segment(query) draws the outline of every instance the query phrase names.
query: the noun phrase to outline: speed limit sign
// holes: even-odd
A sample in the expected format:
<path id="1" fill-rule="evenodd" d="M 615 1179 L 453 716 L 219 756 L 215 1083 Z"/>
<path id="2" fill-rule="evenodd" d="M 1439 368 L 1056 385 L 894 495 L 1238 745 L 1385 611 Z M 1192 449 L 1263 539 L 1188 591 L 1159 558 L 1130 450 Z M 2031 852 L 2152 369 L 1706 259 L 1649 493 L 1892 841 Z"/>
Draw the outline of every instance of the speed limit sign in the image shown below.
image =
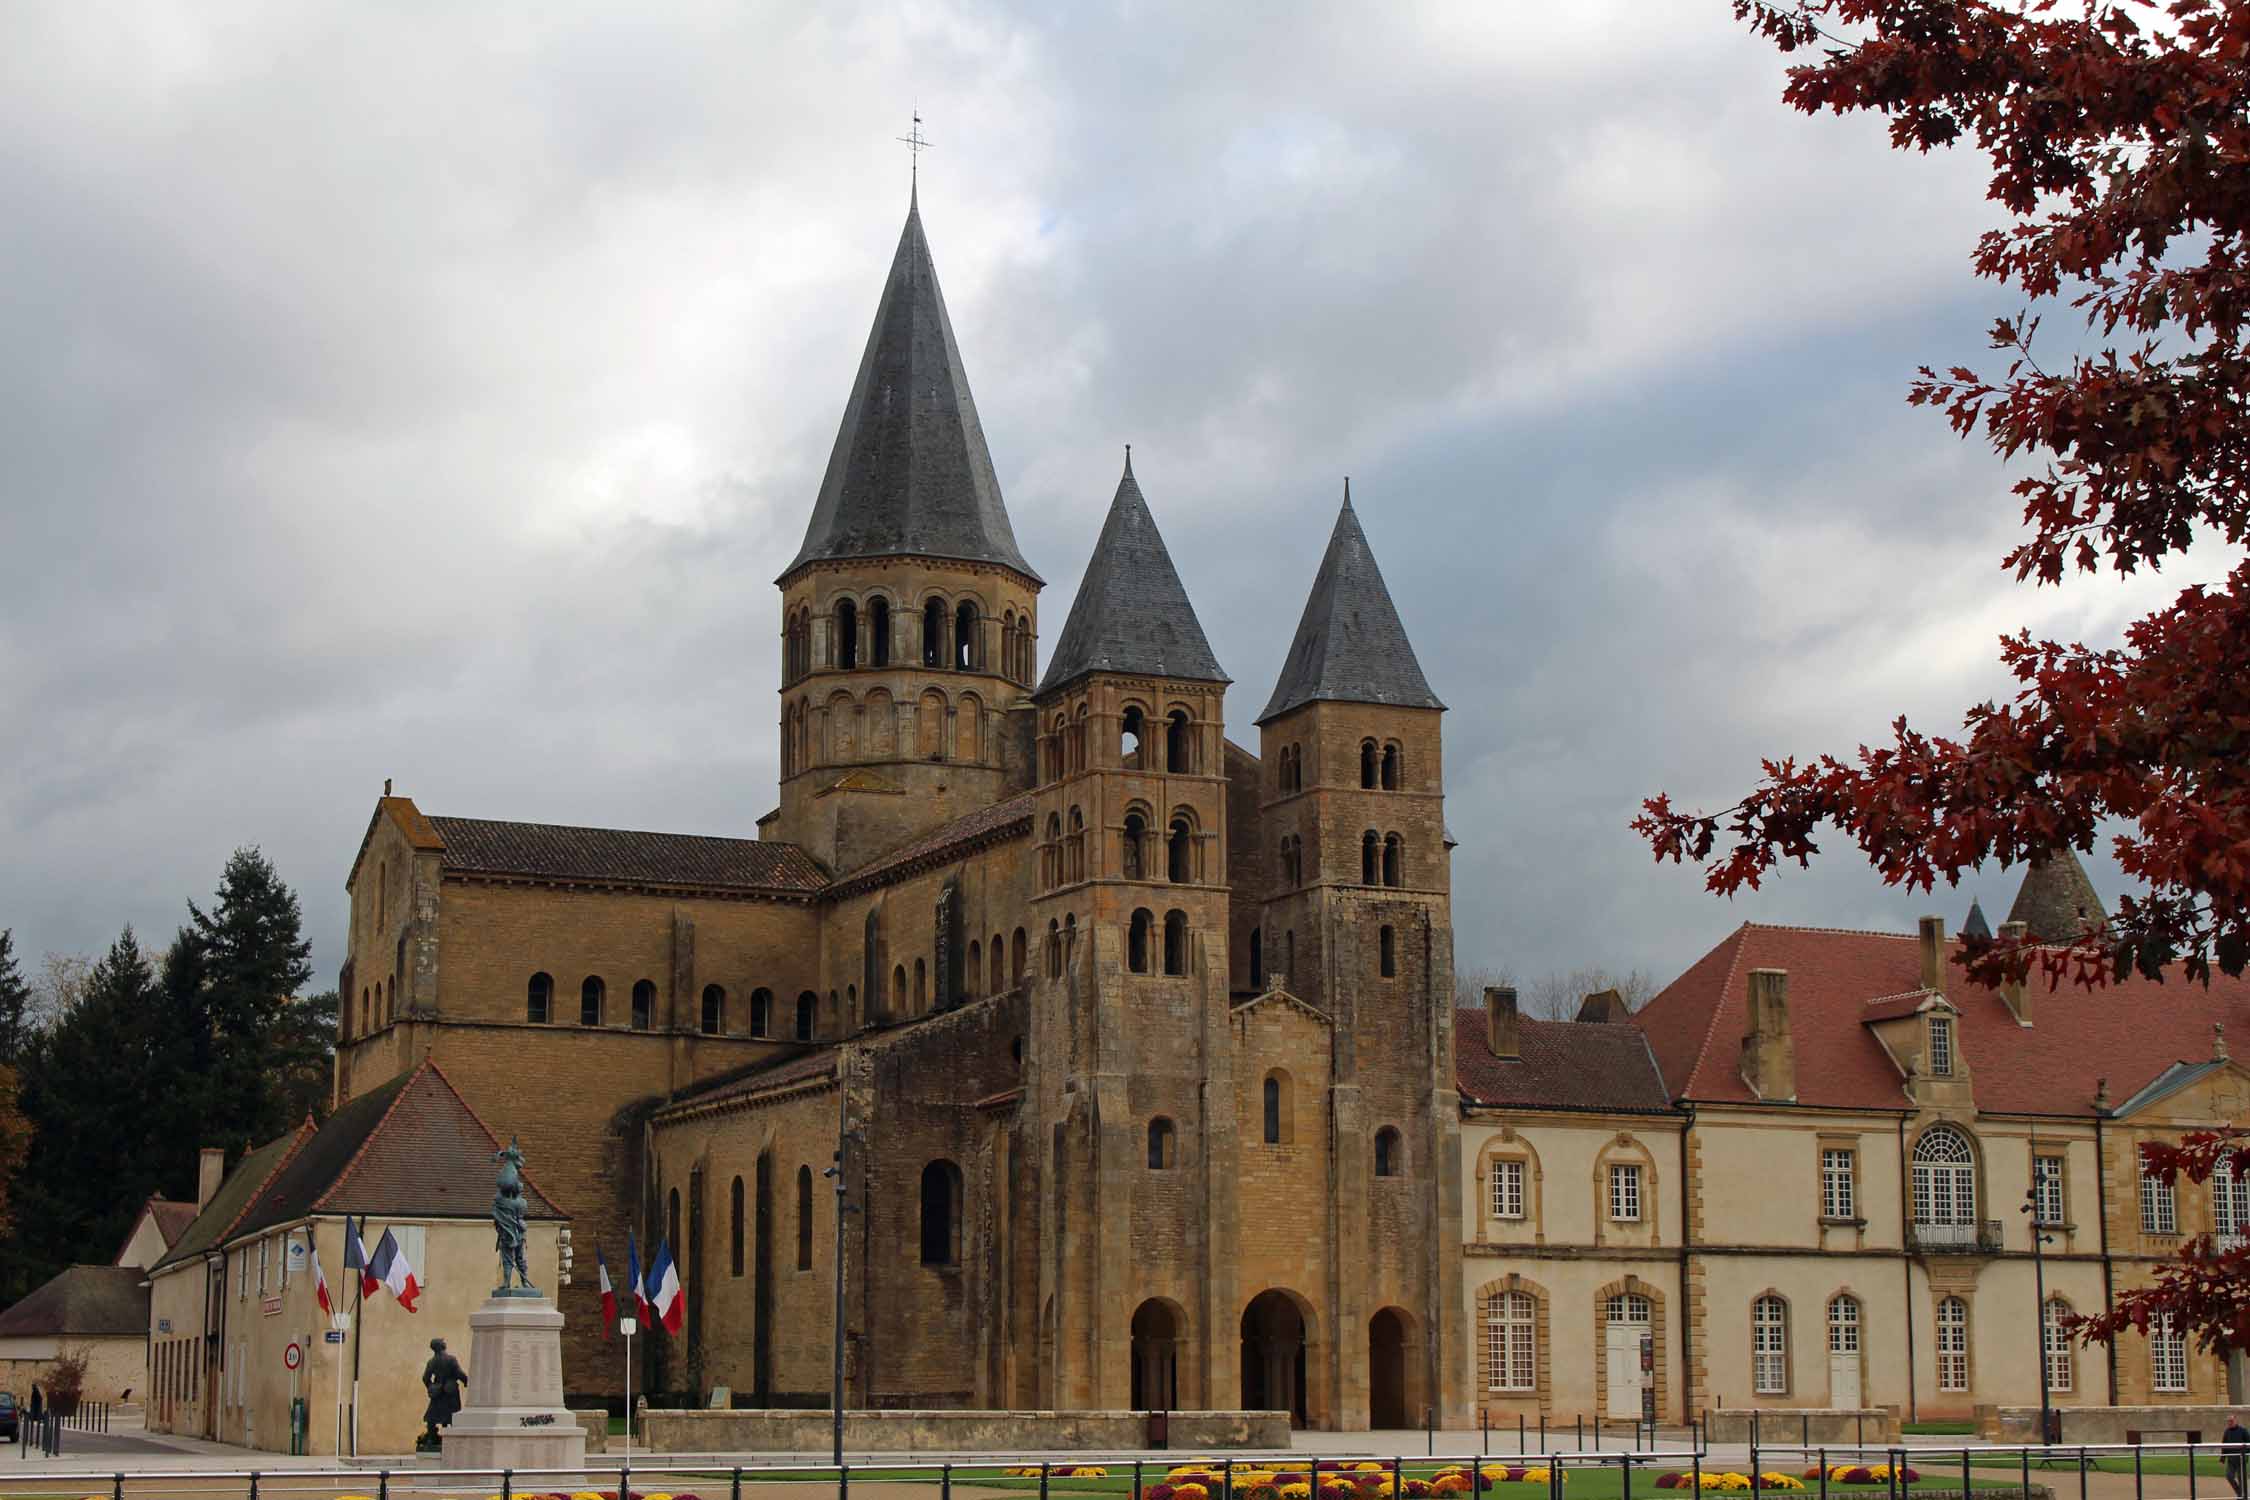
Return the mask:
<path id="1" fill-rule="evenodd" d="M 294 1371 L 298 1369 L 302 1361 L 302 1351 L 299 1344 L 293 1341 L 287 1345 L 284 1356 L 285 1367 L 289 1370 Z"/>

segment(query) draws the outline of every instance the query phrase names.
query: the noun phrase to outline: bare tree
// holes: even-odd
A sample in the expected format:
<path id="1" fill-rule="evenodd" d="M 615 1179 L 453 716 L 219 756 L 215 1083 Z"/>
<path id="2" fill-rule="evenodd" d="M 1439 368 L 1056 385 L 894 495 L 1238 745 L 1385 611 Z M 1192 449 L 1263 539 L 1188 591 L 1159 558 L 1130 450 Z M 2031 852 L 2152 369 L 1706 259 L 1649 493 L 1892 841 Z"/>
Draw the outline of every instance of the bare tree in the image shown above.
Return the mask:
<path id="1" fill-rule="evenodd" d="M 44 954 L 40 977 L 33 982 L 28 1030 L 34 1033 L 46 1031 L 56 1020 L 76 1007 L 85 994 L 94 965 L 93 960 L 85 954 L 50 952 Z"/>
<path id="2" fill-rule="evenodd" d="M 1615 990 L 1628 1012 L 1638 1010 L 1657 990 L 1651 976 L 1638 968 L 1620 973 L 1598 965 L 1586 965 L 1567 971 L 1553 971 L 1526 981 L 1504 966 L 1478 966 L 1456 971 L 1458 1005 L 1469 1008 L 1482 1005 L 1485 988 L 1512 985 L 1517 989 L 1519 1010 L 1526 1017 L 1545 1020 L 1574 1020 L 1587 996 Z"/>

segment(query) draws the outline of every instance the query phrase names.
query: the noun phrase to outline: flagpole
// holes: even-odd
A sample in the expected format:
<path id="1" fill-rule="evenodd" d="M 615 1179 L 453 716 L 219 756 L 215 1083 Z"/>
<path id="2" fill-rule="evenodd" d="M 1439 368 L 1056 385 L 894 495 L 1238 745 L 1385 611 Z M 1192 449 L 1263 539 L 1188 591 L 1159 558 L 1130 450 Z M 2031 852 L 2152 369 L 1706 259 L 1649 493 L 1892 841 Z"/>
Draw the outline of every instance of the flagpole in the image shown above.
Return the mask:
<path id="1" fill-rule="evenodd" d="M 350 1426 L 351 1456 L 359 1457 L 360 1353 L 363 1335 L 366 1271 L 365 1262 L 364 1215 L 360 1239 L 363 1264 L 357 1269 L 352 1338 L 353 1361 L 351 1388 Z"/>

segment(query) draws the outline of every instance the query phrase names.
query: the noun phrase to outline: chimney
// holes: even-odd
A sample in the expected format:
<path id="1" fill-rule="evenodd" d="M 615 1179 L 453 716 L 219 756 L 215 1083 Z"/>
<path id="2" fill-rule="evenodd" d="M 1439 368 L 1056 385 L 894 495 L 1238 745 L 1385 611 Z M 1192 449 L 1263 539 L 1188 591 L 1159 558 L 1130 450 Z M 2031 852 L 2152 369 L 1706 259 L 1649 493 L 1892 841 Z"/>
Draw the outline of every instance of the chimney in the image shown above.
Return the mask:
<path id="1" fill-rule="evenodd" d="M 2019 1025 L 2029 1027 L 2033 1024 L 2032 1003 L 2027 986 L 2021 977 L 2004 981 L 2000 991 L 2002 999 Z M 2020 920 L 2003 923 L 1999 930 L 1999 937 L 2003 943 L 2021 943 L 2028 938 L 2028 925 Z"/>
<path id="2" fill-rule="evenodd" d="M 1945 989 L 1944 977 L 1947 954 L 1947 942 L 1944 920 L 1941 916 L 1927 915 L 1919 920 L 1919 944 L 1922 988 L 1943 994 Z"/>
<path id="3" fill-rule="evenodd" d="M 205 1147 L 200 1151 L 199 1174 L 196 1202 L 199 1212 L 212 1201 L 223 1181 L 225 1162 L 224 1148 Z"/>
<path id="4" fill-rule="evenodd" d="M 1488 1045 L 1495 1057 L 1512 1060 L 1520 1058 L 1520 1028 L 1516 989 L 1512 986 L 1486 987 L 1484 993 L 1488 1024 Z"/>
<path id="5" fill-rule="evenodd" d="M 1787 1006 L 1788 975 L 1784 969 L 1756 969 L 1748 975 L 1748 1030 L 1742 1040 L 1742 1073 L 1760 1100 L 1791 1100 L 1795 1099 L 1794 1058 Z"/>

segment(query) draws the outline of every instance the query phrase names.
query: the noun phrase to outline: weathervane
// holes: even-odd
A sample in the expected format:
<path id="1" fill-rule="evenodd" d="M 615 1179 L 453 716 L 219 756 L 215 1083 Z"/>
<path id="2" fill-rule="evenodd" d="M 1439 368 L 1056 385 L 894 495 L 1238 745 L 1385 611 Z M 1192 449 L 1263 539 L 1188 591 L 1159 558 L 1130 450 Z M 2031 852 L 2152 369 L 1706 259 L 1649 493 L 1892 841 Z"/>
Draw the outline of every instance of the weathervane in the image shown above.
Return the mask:
<path id="1" fill-rule="evenodd" d="M 918 159 L 920 150 L 931 148 L 931 143 L 922 134 L 920 129 L 921 121 L 917 108 L 912 115 L 912 123 L 909 136 L 894 138 L 910 147 L 910 185 L 918 190 Z"/>

